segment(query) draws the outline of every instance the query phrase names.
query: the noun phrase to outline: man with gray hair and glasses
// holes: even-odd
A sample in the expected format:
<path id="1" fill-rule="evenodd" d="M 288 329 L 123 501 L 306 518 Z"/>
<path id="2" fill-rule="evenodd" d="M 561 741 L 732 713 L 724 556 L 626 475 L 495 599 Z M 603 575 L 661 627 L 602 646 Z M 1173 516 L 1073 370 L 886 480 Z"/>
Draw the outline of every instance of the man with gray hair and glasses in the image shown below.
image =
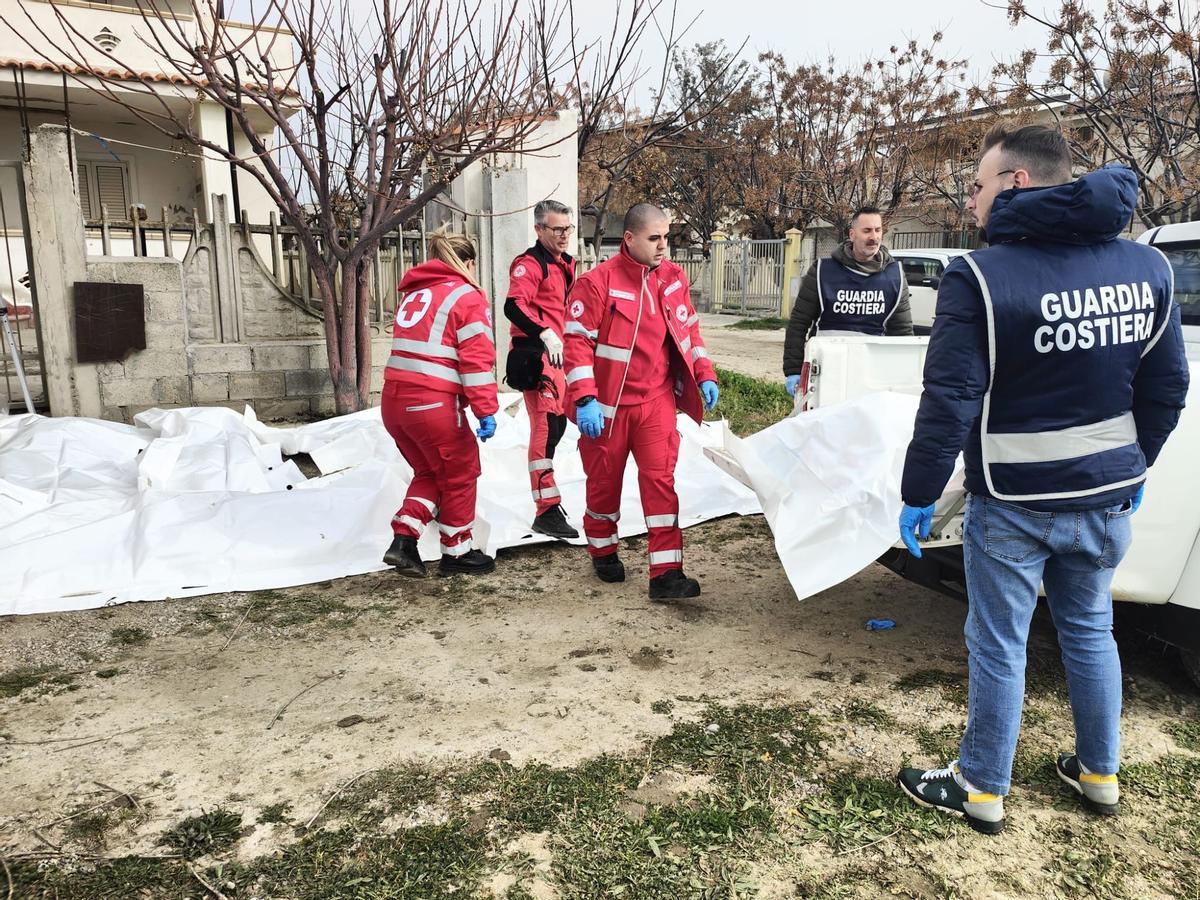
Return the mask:
<path id="1" fill-rule="evenodd" d="M 563 405 L 566 388 L 563 371 L 563 335 L 567 294 L 575 278 L 575 261 L 567 252 L 573 230 L 570 207 L 554 200 L 543 200 L 534 207 L 536 243 L 513 260 L 504 312 L 511 325 L 511 342 L 505 376 L 510 387 L 522 391 L 530 423 L 528 462 L 532 496 L 536 510 L 531 530 L 563 541 L 580 537 L 578 531 L 569 524 L 561 505 L 561 495 L 554 476 L 553 459 L 555 450 L 564 433 L 567 421 Z"/>

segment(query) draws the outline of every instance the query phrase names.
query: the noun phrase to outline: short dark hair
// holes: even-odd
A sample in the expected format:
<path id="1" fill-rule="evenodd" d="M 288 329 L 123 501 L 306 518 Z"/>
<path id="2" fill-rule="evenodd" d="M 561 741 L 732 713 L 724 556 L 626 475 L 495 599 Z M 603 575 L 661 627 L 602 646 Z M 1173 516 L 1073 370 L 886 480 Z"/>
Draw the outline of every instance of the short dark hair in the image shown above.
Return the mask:
<path id="1" fill-rule="evenodd" d="M 1042 125 L 1018 126 L 999 124 L 990 130 L 983 140 L 982 152 L 986 153 L 994 147 L 999 147 L 1006 168 L 1027 170 L 1035 187 L 1069 182 L 1071 178 L 1071 160 L 1070 149 L 1066 139 L 1059 129 Z"/>
<path id="2" fill-rule="evenodd" d="M 856 208 L 852 213 L 849 222 L 852 227 L 855 222 L 861 215 L 870 214 L 882 216 L 882 210 L 876 205 L 867 204 Z"/>
<path id="3" fill-rule="evenodd" d="M 624 218 L 623 227 L 623 232 L 637 233 L 651 223 L 670 219 L 666 213 L 656 205 L 643 202 L 630 207 Z"/>

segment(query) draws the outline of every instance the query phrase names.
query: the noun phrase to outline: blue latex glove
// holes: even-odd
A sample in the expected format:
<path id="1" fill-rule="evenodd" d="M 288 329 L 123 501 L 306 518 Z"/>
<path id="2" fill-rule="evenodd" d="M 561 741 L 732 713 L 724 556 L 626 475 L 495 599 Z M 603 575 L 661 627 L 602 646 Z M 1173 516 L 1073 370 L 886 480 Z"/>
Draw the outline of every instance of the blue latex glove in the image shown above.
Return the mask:
<path id="1" fill-rule="evenodd" d="M 577 424 L 581 433 L 588 438 L 599 438 L 604 426 L 604 415 L 597 400 L 593 398 L 582 406 L 577 407 L 576 414 Z"/>
<path id="2" fill-rule="evenodd" d="M 488 415 L 479 420 L 479 427 L 476 431 L 477 436 L 481 442 L 485 442 L 495 434 L 496 430 L 496 424 L 494 416 Z"/>
<path id="3" fill-rule="evenodd" d="M 802 377 L 798 374 L 786 376 L 786 388 L 790 396 L 795 397 L 801 378 Z"/>
<path id="4" fill-rule="evenodd" d="M 718 384 L 714 381 L 708 380 L 700 383 L 699 387 L 707 410 L 711 410 L 715 408 L 718 402 L 719 394 Z"/>
<path id="5" fill-rule="evenodd" d="M 917 541 L 917 532 L 919 528 L 920 539 L 928 539 L 931 529 L 935 505 L 923 507 L 915 507 L 904 503 L 899 520 L 899 527 L 901 539 L 910 553 L 916 558 L 921 558 L 922 552 Z"/>
<path id="6" fill-rule="evenodd" d="M 1132 508 L 1132 512 L 1136 512 L 1142 503 L 1145 489 L 1145 481 L 1139 487 L 1131 499 Z"/>

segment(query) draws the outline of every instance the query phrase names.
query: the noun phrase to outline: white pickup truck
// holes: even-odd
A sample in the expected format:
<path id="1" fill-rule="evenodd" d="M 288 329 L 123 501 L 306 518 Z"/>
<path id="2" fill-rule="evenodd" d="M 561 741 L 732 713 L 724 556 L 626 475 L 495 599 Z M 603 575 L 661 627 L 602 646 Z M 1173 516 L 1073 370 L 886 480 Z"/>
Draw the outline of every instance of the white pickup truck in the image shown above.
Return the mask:
<path id="1" fill-rule="evenodd" d="M 1116 573 L 1113 591 L 1115 599 L 1129 603 L 1121 615 L 1134 618 L 1141 629 L 1178 648 L 1189 675 L 1200 686 L 1200 477 L 1196 474 L 1200 450 L 1200 402 L 1191 401 L 1148 477 L 1145 500 L 1134 520 L 1134 543 Z M 796 409 L 813 409 L 881 390 L 920 394 L 927 337 L 816 337 L 808 342 Z M 932 534 L 922 558 L 916 560 L 898 544 L 879 560 L 902 577 L 953 596 L 965 597 L 961 544 L 963 495 L 949 492 L 939 505 Z M 1200 223 L 1164 226 L 1146 233 L 1140 240 L 1162 249 L 1175 270 L 1175 293 L 1183 311 L 1184 332 L 1194 385 L 1200 368 Z"/>

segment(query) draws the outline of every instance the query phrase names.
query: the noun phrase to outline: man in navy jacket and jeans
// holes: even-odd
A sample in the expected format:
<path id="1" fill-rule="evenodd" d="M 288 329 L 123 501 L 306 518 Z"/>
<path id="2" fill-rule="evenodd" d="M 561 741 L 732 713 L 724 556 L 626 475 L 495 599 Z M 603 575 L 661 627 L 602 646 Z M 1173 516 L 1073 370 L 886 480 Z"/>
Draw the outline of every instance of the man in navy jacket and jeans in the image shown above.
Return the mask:
<path id="1" fill-rule="evenodd" d="M 1153 464 L 1184 406 L 1189 379 L 1178 305 L 1173 302 L 1173 270 L 1159 250 L 1118 238 L 1132 217 L 1139 187 L 1127 167 L 1108 167 L 1071 181 L 1069 147 L 1060 132 L 1042 126 L 1000 127 L 986 137 L 969 207 L 990 246 L 953 261 L 942 278 L 924 375 L 924 388 L 903 475 L 900 535 L 914 557 L 922 555 L 916 536 L 928 538 L 935 502 L 942 494 L 960 451 L 964 453 L 968 499 L 963 538 L 969 606 L 965 630 L 969 659 L 968 719 L 958 758 L 943 768 L 901 770 L 899 786 L 915 801 L 964 818 L 980 832 L 1000 832 L 1023 706 L 1027 636 L 1042 583 L 1062 649 L 1076 733 L 1074 751 L 1060 755 L 1057 772 L 1092 812 L 1117 813 L 1121 671 L 1112 629 L 1111 577 L 1131 542 L 1130 517 L 1140 505 L 1147 468 Z"/>

